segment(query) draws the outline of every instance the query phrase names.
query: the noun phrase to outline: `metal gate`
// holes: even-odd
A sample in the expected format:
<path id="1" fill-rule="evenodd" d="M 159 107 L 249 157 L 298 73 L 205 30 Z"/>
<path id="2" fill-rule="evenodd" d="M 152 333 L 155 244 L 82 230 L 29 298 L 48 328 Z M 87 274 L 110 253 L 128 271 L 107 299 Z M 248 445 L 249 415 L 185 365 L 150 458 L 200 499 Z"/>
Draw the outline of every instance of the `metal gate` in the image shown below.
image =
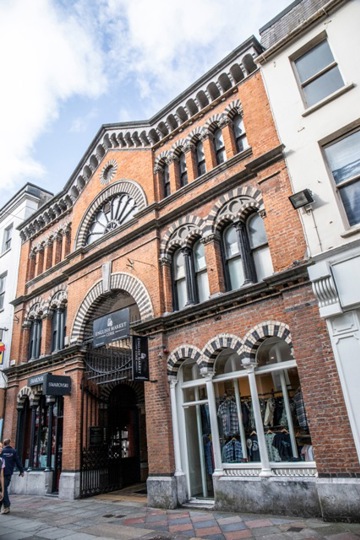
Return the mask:
<path id="1" fill-rule="evenodd" d="M 105 349 L 90 350 L 87 354 L 85 359 L 86 369 L 83 380 L 82 389 L 82 439 L 80 489 L 80 496 L 85 497 L 117 490 L 140 481 L 139 439 L 138 430 L 139 426 L 137 400 L 135 392 L 128 384 L 132 374 L 131 357 L 131 349 L 113 347 Z"/>

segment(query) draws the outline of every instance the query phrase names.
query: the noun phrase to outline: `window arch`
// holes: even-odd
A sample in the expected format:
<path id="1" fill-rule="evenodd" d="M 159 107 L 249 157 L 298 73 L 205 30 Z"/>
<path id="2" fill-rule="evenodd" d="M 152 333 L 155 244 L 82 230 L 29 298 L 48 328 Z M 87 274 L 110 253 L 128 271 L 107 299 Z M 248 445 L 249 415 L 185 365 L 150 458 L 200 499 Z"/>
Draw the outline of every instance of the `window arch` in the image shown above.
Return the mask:
<path id="1" fill-rule="evenodd" d="M 265 230 L 263 220 L 259 214 L 254 213 L 244 222 L 232 223 L 225 228 L 222 235 L 223 256 L 225 279 L 227 290 L 234 290 L 239 288 L 244 285 L 254 283 L 273 273 L 273 268 Z"/>
<path id="2" fill-rule="evenodd" d="M 174 309 L 179 310 L 189 305 L 205 301 L 209 298 L 209 287 L 204 246 L 199 238 L 191 247 L 178 248 L 174 253 L 172 259 Z"/>

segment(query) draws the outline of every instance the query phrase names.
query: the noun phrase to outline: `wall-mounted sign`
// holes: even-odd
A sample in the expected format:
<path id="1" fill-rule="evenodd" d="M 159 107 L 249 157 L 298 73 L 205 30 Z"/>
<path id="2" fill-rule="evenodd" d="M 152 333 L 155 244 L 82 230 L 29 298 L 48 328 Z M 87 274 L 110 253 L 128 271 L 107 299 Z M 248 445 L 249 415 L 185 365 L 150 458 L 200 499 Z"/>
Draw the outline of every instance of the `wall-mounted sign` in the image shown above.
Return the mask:
<path id="1" fill-rule="evenodd" d="M 133 373 L 133 380 L 142 381 L 149 381 L 149 368 L 148 345 L 148 338 L 144 336 L 132 336 L 132 351 Z"/>
<path id="2" fill-rule="evenodd" d="M 42 385 L 44 381 L 44 377 L 49 374 L 46 373 L 44 374 L 40 374 L 29 378 L 27 384 L 30 387 L 40 385 Z"/>
<path id="3" fill-rule="evenodd" d="M 89 429 L 89 442 L 90 446 L 101 446 L 105 441 L 106 432 L 106 428 L 97 426 L 90 426 Z"/>
<path id="4" fill-rule="evenodd" d="M 93 321 L 93 347 L 99 347 L 112 342 L 129 337 L 130 333 L 130 312 L 129 307 L 121 310 L 110 313 Z"/>
<path id="5" fill-rule="evenodd" d="M 1 340 L 0 342 L 0 366 L 3 365 L 4 355 L 4 353 L 6 349 L 5 345 Z"/>
<path id="6" fill-rule="evenodd" d="M 49 373 L 44 375 L 43 386 L 43 394 L 52 396 L 56 396 L 71 395 L 71 378 L 68 376 L 57 376 Z"/>

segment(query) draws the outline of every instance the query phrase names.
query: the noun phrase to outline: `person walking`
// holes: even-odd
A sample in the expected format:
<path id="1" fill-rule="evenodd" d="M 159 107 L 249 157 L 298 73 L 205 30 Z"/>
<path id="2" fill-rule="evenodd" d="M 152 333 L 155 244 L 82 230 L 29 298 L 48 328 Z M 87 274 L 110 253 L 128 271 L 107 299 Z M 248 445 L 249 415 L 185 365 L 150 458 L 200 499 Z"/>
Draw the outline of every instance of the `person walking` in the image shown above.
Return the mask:
<path id="1" fill-rule="evenodd" d="M 9 486 L 14 469 L 15 465 L 16 465 L 20 472 L 20 476 L 24 477 L 24 469 L 22 465 L 15 449 L 10 446 L 11 440 L 6 438 L 3 443 L 3 448 L 0 457 L 4 460 L 5 464 L 4 475 L 4 491 L 3 498 L 2 502 L 3 506 L 2 514 L 8 514 L 10 511 L 10 501 L 8 491 Z"/>
<path id="2" fill-rule="evenodd" d="M 4 494 L 4 473 L 5 463 L 4 459 L 0 457 L 0 511 L 2 505 Z M 0 454 L 1 454 L 3 446 L 1 442 L 0 443 Z"/>

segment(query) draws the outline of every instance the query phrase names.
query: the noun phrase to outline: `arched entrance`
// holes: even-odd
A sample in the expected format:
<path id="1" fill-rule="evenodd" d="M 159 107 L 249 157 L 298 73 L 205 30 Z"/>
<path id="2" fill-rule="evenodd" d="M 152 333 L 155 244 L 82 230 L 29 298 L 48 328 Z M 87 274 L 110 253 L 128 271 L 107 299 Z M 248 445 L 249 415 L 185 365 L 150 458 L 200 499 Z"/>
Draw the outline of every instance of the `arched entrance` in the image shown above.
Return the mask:
<path id="1" fill-rule="evenodd" d="M 84 358 L 85 368 L 82 384 L 82 415 L 80 496 L 84 497 L 121 489 L 147 480 L 147 451 L 144 388 L 144 382 L 132 381 L 132 343 L 130 337 L 119 339 L 98 348 L 94 348 L 91 340 L 93 321 L 99 317 L 107 317 L 119 310 L 128 309 L 130 314 L 130 334 L 132 323 L 140 320 L 139 308 L 133 297 L 125 291 L 113 291 L 111 295 L 98 298 L 88 318 L 84 323 L 84 337 L 87 344 L 87 351 Z"/>

